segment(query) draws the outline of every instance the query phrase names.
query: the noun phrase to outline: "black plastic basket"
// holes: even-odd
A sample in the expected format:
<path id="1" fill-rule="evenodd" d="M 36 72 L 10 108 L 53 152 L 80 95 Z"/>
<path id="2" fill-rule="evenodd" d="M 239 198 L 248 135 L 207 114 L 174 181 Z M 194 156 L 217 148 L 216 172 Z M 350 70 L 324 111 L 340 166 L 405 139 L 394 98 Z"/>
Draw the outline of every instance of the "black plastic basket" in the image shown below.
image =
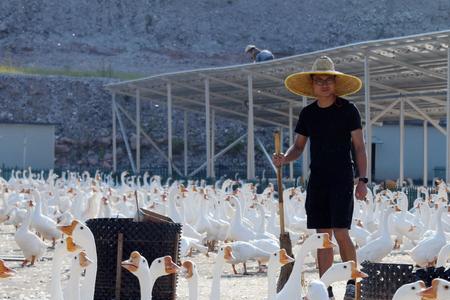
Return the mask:
<path id="1" fill-rule="evenodd" d="M 371 263 L 366 261 L 362 263 L 362 271 L 369 275 L 361 281 L 361 299 L 368 300 L 391 300 L 398 288 L 404 284 L 416 281 L 413 274 L 413 265 L 409 264 L 398 264 L 376 263 Z"/>
<path id="2" fill-rule="evenodd" d="M 162 256 L 170 255 L 176 263 L 179 261 L 179 237 L 181 233 L 181 225 L 176 223 L 158 222 L 134 222 L 133 219 L 100 219 L 90 219 L 86 223 L 93 233 L 96 243 L 98 265 L 95 290 L 95 300 L 109 300 L 116 299 L 116 280 L 118 237 L 119 233 L 123 233 L 123 250 L 122 261 L 128 259 L 132 251 L 138 251 L 148 260 L 149 264 L 155 259 Z M 152 294 L 154 300 L 164 300 L 175 299 L 176 295 L 176 286 L 177 282 L 176 275 L 160 277 L 155 283 Z M 122 268 L 121 276 L 120 297 L 121 300 L 133 300 L 140 299 L 140 289 L 138 279 L 132 274 Z"/>
<path id="3" fill-rule="evenodd" d="M 448 281 L 450 280 L 450 270 L 445 271 L 444 267 L 435 268 L 433 267 L 428 267 L 430 268 L 425 268 L 417 269 L 415 273 L 414 272 L 415 278 L 415 280 L 422 280 L 425 282 L 426 286 L 431 286 L 432 280 L 436 278 L 440 278 L 444 279 Z"/>

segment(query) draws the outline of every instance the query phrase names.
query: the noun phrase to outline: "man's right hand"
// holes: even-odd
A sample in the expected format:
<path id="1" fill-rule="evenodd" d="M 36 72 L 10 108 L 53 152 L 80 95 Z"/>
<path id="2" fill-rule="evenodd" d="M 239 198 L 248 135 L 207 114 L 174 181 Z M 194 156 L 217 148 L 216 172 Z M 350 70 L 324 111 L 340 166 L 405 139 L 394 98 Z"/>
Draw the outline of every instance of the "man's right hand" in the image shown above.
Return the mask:
<path id="1" fill-rule="evenodd" d="M 272 161 L 275 166 L 276 167 L 280 167 L 284 164 L 286 163 L 284 153 L 276 154 L 274 153 L 272 157 Z"/>

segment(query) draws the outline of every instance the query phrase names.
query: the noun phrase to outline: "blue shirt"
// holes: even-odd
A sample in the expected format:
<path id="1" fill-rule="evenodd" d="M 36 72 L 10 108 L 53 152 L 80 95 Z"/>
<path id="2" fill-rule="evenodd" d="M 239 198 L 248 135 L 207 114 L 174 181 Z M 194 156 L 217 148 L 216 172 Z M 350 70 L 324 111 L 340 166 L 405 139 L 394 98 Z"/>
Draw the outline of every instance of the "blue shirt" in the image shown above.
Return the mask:
<path id="1" fill-rule="evenodd" d="M 256 62 L 266 61 L 274 59 L 274 55 L 268 50 L 263 50 L 257 54 L 256 57 Z"/>

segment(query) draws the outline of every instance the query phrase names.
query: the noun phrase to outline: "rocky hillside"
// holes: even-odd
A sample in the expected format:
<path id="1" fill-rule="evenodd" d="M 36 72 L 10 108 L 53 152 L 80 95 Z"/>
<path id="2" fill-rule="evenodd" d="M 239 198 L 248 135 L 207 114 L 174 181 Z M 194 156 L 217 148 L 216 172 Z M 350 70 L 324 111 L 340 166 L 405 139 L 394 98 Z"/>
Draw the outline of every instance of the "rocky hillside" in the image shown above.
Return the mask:
<path id="1" fill-rule="evenodd" d="M 137 0 L 131 1 L 109 0 L 18 0 L 0 2 L 0 60 L 5 64 L 63 69 L 78 69 L 97 70 L 110 69 L 143 74 L 149 74 L 207 66 L 224 65 L 247 62 L 243 50 L 246 44 L 253 43 L 261 47 L 270 49 L 279 57 L 360 41 L 448 29 L 450 18 L 450 0 L 423 1 L 419 0 L 380 0 L 376 1 L 360 0 L 269 0 L 261 1 L 239 0 Z"/>

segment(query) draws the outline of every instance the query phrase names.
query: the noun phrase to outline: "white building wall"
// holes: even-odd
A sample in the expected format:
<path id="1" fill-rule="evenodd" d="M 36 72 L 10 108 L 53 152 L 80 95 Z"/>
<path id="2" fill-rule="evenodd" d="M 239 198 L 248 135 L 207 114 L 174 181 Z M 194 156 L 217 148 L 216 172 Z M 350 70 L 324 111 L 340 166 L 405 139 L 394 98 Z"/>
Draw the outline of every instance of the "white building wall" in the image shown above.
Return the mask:
<path id="1" fill-rule="evenodd" d="M 34 169 L 50 169 L 54 167 L 55 149 L 55 125 L 15 124 L 2 123 L 0 126 L 0 167 L 4 166 L 8 168 L 27 168 L 30 166 Z"/>
<path id="2" fill-rule="evenodd" d="M 382 143 L 376 145 L 375 177 L 375 181 L 390 179 L 396 180 L 399 176 L 400 140 L 400 130 L 398 125 L 386 125 L 379 127 L 373 126 L 372 136 L 377 138 L 374 140 L 381 140 Z M 404 169 L 405 178 L 411 178 L 417 180 L 422 180 L 423 176 L 423 126 L 405 126 L 405 171 Z M 434 168 L 439 167 L 445 167 L 445 157 L 446 153 L 445 142 L 445 136 L 429 124 L 428 127 L 428 177 L 430 181 L 435 176 L 434 172 Z"/>

